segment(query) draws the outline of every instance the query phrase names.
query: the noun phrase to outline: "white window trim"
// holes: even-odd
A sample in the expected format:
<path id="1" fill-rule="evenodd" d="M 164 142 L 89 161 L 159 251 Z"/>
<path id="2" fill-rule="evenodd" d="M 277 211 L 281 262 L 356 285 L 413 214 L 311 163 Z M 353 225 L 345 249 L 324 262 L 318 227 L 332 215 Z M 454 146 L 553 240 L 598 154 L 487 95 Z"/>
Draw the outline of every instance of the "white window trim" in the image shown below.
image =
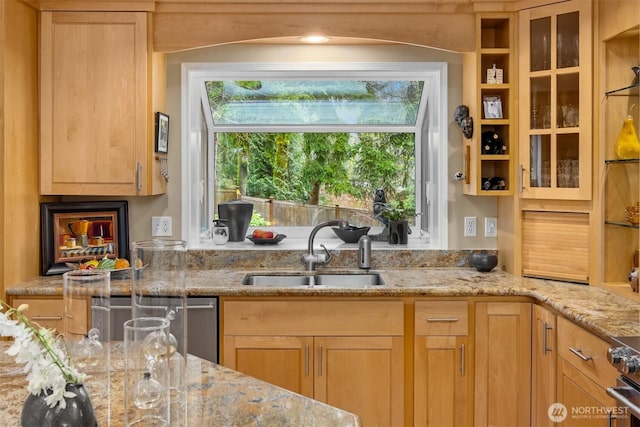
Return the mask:
<path id="1" fill-rule="evenodd" d="M 429 183 L 422 183 L 419 171 L 422 166 L 416 160 L 416 187 L 417 191 L 416 210 L 421 210 L 418 200 L 422 200 L 434 182 L 437 187 L 437 195 L 428 206 L 430 236 L 424 237 L 422 232 L 412 234 L 409 247 L 439 249 L 448 249 L 447 218 L 448 214 L 447 169 L 448 160 L 447 101 L 447 64 L 440 62 L 364 62 L 359 63 L 182 63 L 182 124 L 181 122 L 182 194 L 182 239 L 187 241 L 189 248 L 214 248 L 213 244 L 202 240 L 199 231 L 199 210 L 196 205 L 202 200 L 202 185 L 194 177 L 192 171 L 199 171 L 201 147 L 200 107 L 204 81 L 225 78 L 243 80 L 256 79 L 256 72 L 265 77 L 284 78 L 282 71 L 304 73 L 305 78 L 315 78 L 332 79 L 352 76 L 362 77 L 363 71 L 380 79 L 390 79 L 394 78 L 415 79 L 421 74 L 427 74 L 439 96 L 434 112 L 436 119 L 437 138 L 440 144 L 429 144 Z M 310 227 L 278 227 L 288 236 L 305 244 Z M 417 137 L 421 139 L 421 132 L 415 130 L 423 123 L 421 118 L 416 127 L 394 126 L 393 130 L 399 132 L 416 132 Z M 375 127 L 360 127 L 353 131 L 383 131 Z M 422 158 L 421 149 L 422 145 L 418 140 L 416 159 Z M 255 127 L 256 132 L 274 130 L 268 127 Z M 300 131 L 314 132 L 322 127 L 304 128 Z M 334 237 L 337 243 L 342 242 L 331 233 L 324 237 Z M 384 127 L 384 131 L 390 131 L 391 127 Z M 421 110 L 419 117 L 425 116 Z"/>

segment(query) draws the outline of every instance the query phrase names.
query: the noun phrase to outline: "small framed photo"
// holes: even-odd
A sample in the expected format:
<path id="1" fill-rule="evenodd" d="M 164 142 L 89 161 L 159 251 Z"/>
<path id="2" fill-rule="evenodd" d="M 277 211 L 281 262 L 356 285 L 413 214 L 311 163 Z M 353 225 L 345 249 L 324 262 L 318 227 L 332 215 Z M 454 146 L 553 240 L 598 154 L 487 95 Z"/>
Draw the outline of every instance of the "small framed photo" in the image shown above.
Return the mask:
<path id="1" fill-rule="evenodd" d="M 483 96 L 484 116 L 485 119 L 499 119 L 503 118 L 501 99 L 500 95 L 494 95 L 490 96 Z"/>
<path id="2" fill-rule="evenodd" d="M 167 153 L 168 151 L 169 122 L 169 116 L 161 112 L 156 112 L 155 125 L 155 148 L 156 152 L 161 153 Z"/>

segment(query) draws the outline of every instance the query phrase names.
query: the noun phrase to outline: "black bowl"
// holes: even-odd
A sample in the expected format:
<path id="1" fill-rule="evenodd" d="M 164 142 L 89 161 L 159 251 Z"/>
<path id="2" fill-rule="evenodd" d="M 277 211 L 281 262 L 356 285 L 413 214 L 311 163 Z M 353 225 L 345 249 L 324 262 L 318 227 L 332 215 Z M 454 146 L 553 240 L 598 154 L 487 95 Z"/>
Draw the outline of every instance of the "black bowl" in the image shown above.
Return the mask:
<path id="1" fill-rule="evenodd" d="M 484 252 L 478 253 L 472 253 L 470 257 L 470 261 L 471 265 L 481 272 L 489 272 L 495 268 L 498 263 L 498 259 L 497 255 Z"/>
<path id="2" fill-rule="evenodd" d="M 366 235 L 371 228 L 366 226 L 364 227 L 348 226 L 344 228 L 334 227 L 332 228 L 335 234 L 342 240 L 346 243 L 357 243 L 361 236 Z"/>

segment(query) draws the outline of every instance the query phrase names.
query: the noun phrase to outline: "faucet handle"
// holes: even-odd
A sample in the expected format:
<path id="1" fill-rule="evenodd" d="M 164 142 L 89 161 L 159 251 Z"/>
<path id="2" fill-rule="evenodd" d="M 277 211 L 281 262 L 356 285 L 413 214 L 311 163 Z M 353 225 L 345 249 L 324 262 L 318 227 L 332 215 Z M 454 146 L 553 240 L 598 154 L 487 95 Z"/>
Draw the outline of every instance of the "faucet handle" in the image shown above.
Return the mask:
<path id="1" fill-rule="evenodd" d="M 332 256 L 331 254 L 324 244 L 320 244 L 320 247 L 324 250 L 325 254 L 318 254 L 318 263 L 320 263 L 324 264 L 330 262 Z"/>

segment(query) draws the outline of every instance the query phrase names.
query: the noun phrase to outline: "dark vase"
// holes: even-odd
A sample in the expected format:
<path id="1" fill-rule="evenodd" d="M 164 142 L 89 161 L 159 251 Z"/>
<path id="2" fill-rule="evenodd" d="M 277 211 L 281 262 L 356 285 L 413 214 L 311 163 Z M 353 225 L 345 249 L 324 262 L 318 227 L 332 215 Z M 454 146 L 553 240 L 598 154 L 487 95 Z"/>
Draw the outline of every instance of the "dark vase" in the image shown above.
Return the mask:
<path id="1" fill-rule="evenodd" d="M 498 260 L 497 255 L 489 253 L 482 251 L 478 253 L 471 253 L 470 259 L 471 265 L 481 272 L 490 272 L 493 268 L 497 266 Z"/>
<path id="2" fill-rule="evenodd" d="M 240 242 L 245 240 L 246 234 L 251 221 L 253 210 L 253 204 L 249 202 L 246 202 L 239 200 L 228 202 L 218 204 L 218 214 L 219 218 L 227 221 L 227 225 L 229 229 L 229 242 Z"/>
<path id="3" fill-rule="evenodd" d="M 389 223 L 389 244 L 408 244 L 409 225 L 407 220 L 398 221 L 390 220 Z"/>
<path id="4" fill-rule="evenodd" d="M 46 394 L 42 392 L 38 395 L 29 394 L 23 406 L 21 418 L 22 427 L 95 427 L 98 425 L 90 398 L 82 384 L 67 384 L 66 390 L 77 394 L 72 398 L 65 398 L 66 402 L 66 408 L 62 409 L 59 404 L 52 408 L 45 401 Z"/>

